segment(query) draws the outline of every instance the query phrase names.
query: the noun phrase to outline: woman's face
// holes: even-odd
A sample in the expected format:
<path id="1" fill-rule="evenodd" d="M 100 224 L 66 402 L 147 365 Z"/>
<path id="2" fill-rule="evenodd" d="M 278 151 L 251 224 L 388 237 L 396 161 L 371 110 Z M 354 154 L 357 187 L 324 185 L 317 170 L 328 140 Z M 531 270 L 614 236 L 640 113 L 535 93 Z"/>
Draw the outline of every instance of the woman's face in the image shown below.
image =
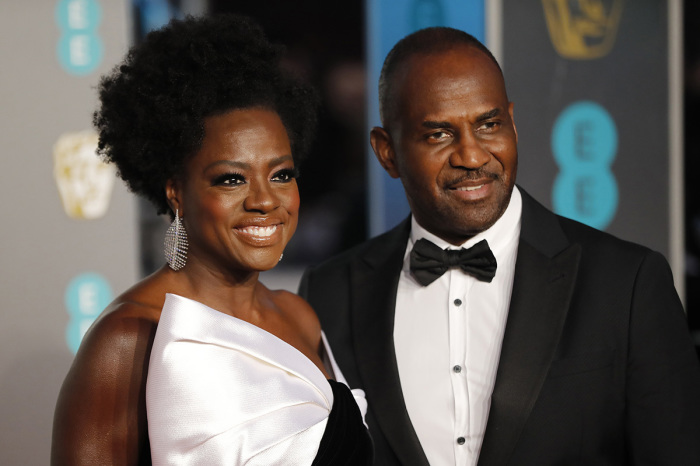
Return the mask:
<path id="1" fill-rule="evenodd" d="M 232 111 L 205 119 L 205 134 L 201 149 L 186 163 L 183 177 L 180 183 L 174 183 L 180 210 L 189 239 L 188 265 L 196 263 L 212 270 L 222 269 L 231 270 L 262 271 L 274 267 L 296 228 L 299 205 L 299 196 L 296 181 L 296 173 L 289 140 L 285 127 L 276 112 L 261 108 L 251 108 Z"/>

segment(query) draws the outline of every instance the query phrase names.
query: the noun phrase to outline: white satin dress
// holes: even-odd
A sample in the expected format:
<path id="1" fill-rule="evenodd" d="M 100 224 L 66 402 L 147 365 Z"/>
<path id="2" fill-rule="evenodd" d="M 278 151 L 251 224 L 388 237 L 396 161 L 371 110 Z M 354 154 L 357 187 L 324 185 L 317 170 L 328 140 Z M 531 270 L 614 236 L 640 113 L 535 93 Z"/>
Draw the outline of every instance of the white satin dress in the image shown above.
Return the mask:
<path id="1" fill-rule="evenodd" d="M 173 294 L 167 294 L 151 352 L 146 391 L 148 426 L 153 465 L 310 465 L 316 455 L 333 403 L 333 392 L 323 373 L 300 351 L 273 335 L 253 325 L 192 300 Z M 335 380 L 347 384 L 336 364 L 324 335 L 322 337 Z M 364 419 L 367 408 L 364 391 L 356 389 L 351 391 Z"/>

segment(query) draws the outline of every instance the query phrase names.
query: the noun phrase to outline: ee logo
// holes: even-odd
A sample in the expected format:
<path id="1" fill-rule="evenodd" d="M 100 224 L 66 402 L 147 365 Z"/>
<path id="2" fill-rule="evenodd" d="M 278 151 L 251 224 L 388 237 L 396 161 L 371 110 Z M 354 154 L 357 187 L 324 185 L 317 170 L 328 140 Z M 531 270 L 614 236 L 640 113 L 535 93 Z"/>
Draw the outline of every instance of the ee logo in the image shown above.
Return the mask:
<path id="1" fill-rule="evenodd" d="M 97 33 L 97 29 L 101 21 L 102 12 L 99 3 L 95 0 L 59 0 L 55 12 L 56 21 L 62 33 L 57 46 L 57 54 L 59 62 L 66 71 L 74 75 L 85 75 L 95 70 L 102 60 L 104 49 L 102 41 Z"/>
<path id="2" fill-rule="evenodd" d="M 97 317 L 112 300 L 112 290 L 105 278 L 95 273 L 84 273 L 74 278 L 67 287 L 65 295 L 65 303 L 70 319 L 66 329 L 66 341 L 70 350 L 75 354 L 79 347 L 83 337 Z"/>
<path id="3" fill-rule="evenodd" d="M 579 101 L 568 106 L 559 116 L 555 122 L 552 133 L 551 148 L 560 171 L 554 182 L 552 200 L 554 209 L 557 214 L 570 218 L 602 230 L 608 226 L 614 217 L 618 204 L 618 192 L 616 180 L 611 170 L 611 166 L 617 153 L 618 139 L 615 123 L 607 111 L 597 103 L 588 101 Z"/>

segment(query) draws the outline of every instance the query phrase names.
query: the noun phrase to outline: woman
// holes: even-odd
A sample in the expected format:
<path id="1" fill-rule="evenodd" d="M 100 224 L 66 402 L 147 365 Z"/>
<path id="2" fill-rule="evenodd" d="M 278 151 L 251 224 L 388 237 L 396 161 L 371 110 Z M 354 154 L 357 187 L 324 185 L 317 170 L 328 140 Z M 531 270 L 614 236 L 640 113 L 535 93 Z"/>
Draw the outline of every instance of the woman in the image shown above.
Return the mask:
<path id="1" fill-rule="evenodd" d="M 165 253 L 168 264 L 115 299 L 88 331 L 59 395 L 54 422 L 52 464 L 150 463 L 169 464 L 369 464 L 372 448 L 357 404 L 366 408 L 362 392 L 329 379 L 343 380 L 326 347 L 315 313 L 302 298 L 284 291 L 270 291 L 257 280 L 259 272 L 275 267 L 296 227 L 299 199 L 295 177 L 298 156 L 304 152 L 314 120 L 314 94 L 279 71 L 279 50 L 267 42 L 258 26 L 240 16 L 176 21 L 150 35 L 100 84 L 101 107 L 93 118 L 100 135 L 100 153 L 116 166 L 131 190 L 151 200 L 161 213 L 169 212 L 173 221 L 166 236 Z"/>

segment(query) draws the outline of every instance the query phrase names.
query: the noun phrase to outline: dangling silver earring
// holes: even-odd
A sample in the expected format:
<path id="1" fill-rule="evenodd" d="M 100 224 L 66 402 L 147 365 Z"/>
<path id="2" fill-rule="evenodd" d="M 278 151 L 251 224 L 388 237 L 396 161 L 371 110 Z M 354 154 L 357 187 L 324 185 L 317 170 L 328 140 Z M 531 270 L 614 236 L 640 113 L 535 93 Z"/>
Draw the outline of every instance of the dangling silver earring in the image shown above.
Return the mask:
<path id="1" fill-rule="evenodd" d="M 278 261 L 279 263 L 282 259 L 284 254 L 282 253 L 279 258 Z"/>
<path id="2" fill-rule="evenodd" d="M 174 220 L 168 228 L 165 235 L 164 246 L 164 252 L 165 258 L 170 268 L 176 271 L 179 270 L 185 266 L 187 258 L 188 243 L 186 230 L 179 216 L 179 209 L 176 209 Z"/>

